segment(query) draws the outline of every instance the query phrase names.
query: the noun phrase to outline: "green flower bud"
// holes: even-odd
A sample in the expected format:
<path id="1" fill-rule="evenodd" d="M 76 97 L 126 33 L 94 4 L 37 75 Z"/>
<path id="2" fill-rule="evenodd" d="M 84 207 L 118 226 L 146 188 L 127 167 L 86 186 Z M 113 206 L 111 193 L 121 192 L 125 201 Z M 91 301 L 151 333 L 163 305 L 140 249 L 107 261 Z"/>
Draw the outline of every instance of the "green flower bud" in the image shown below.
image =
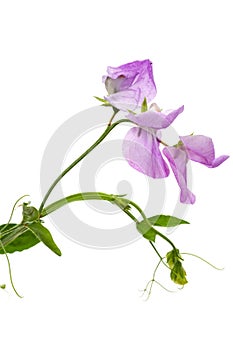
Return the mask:
<path id="1" fill-rule="evenodd" d="M 36 221 L 39 219 L 39 213 L 37 209 L 31 206 L 28 206 L 28 203 L 23 203 L 23 223 L 28 223 Z"/>

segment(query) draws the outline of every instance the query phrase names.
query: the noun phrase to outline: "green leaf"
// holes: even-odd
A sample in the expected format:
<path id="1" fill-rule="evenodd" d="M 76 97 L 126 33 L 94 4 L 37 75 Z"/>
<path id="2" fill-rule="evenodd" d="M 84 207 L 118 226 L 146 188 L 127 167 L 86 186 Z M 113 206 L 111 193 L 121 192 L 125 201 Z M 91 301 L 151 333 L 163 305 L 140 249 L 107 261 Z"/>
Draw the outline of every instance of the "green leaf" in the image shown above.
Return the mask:
<path id="1" fill-rule="evenodd" d="M 0 234 L 2 235 L 7 231 L 14 228 L 15 226 L 15 229 L 10 231 L 7 235 L 7 232 L 1 239 L 3 245 L 7 253 L 13 253 L 17 251 L 22 251 L 26 249 L 28 249 L 34 246 L 41 241 L 29 230 L 23 225 L 12 224 L 8 224 L 6 225 L 1 225 L 0 228 L 0 232 L 4 227 L 4 232 L 3 230 Z M 3 251 L 0 246 L 0 254 L 4 254 L 4 251 Z"/>
<path id="2" fill-rule="evenodd" d="M 51 234 L 48 229 L 44 227 L 41 223 L 35 222 L 33 223 L 32 223 L 27 226 L 36 237 L 40 240 L 50 249 L 56 254 L 60 256 L 61 256 L 61 252 L 54 241 Z"/>
<path id="3" fill-rule="evenodd" d="M 146 97 L 145 97 L 142 103 L 141 110 L 142 113 L 147 111 L 148 109 L 147 101 Z"/>
<path id="4" fill-rule="evenodd" d="M 149 222 L 154 226 L 168 227 L 172 227 L 177 226 L 183 224 L 188 224 L 190 223 L 186 221 L 179 218 L 172 216 L 164 215 L 160 214 L 162 215 L 158 215 L 148 218 Z"/>
<path id="5" fill-rule="evenodd" d="M 169 252 L 166 254 L 167 262 L 170 268 L 172 269 L 177 262 L 178 261 L 181 259 L 179 252 L 179 250 L 178 249 L 174 250 L 173 248 L 173 250 Z"/>
<path id="6" fill-rule="evenodd" d="M 172 281 L 177 284 L 182 285 L 182 286 L 188 283 L 188 282 L 186 278 L 186 272 L 183 267 L 180 261 L 177 261 L 172 270 L 170 276 Z"/>
<path id="7" fill-rule="evenodd" d="M 144 238 L 149 239 L 147 240 L 155 242 L 155 238 L 157 234 L 158 233 L 159 233 L 158 231 L 149 225 L 146 221 L 143 221 L 136 224 L 137 230 L 142 234 Z"/>
<path id="8" fill-rule="evenodd" d="M 182 258 L 180 254 L 178 249 L 173 249 L 173 250 L 169 252 L 166 254 L 167 262 L 167 263 L 171 270 L 170 276 L 172 281 L 177 284 L 182 285 L 182 286 L 188 283 L 187 279 L 186 278 L 186 272 L 183 267 L 181 262 Z"/>

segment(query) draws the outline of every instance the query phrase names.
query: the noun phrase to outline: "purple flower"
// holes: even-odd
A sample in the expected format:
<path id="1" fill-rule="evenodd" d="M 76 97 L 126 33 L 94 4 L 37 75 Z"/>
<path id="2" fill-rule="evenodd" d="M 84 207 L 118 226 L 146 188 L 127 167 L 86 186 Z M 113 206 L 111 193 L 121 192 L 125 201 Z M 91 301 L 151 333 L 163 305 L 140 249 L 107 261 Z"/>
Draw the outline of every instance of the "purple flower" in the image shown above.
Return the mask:
<path id="1" fill-rule="evenodd" d="M 153 178 L 163 178 L 169 176 L 169 169 L 163 158 L 159 148 L 158 130 L 168 127 L 179 114 L 184 111 L 184 105 L 175 110 L 170 110 L 161 112 L 155 103 L 150 110 L 137 115 L 131 114 L 127 116 L 129 120 L 133 121 L 137 126 L 130 129 L 126 135 L 123 144 L 123 154 L 130 166 L 144 174 L 145 174 Z"/>
<path id="2" fill-rule="evenodd" d="M 149 59 L 141 61 L 136 61 L 122 65 L 118 67 L 107 67 L 107 74 L 109 75 L 103 77 L 103 81 L 105 84 L 109 96 L 105 97 L 108 102 L 115 107 L 120 110 L 134 110 L 138 106 L 140 106 L 146 97 L 148 103 L 155 97 L 156 93 L 156 88 L 153 77 L 152 64 Z"/>
<path id="3" fill-rule="evenodd" d="M 181 142 L 177 146 L 169 147 L 165 147 L 163 151 L 169 162 L 174 174 L 181 191 L 180 194 L 180 200 L 182 203 L 193 204 L 195 201 L 195 197 L 193 193 L 187 188 L 187 170 L 186 166 L 189 159 L 202 164 L 210 168 L 214 168 L 218 166 L 226 160 L 230 156 L 223 155 L 215 159 L 215 152 L 213 142 L 211 138 L 201 135 L 196 135 L 194 136 L 186 136 L 180 137 Z"/>

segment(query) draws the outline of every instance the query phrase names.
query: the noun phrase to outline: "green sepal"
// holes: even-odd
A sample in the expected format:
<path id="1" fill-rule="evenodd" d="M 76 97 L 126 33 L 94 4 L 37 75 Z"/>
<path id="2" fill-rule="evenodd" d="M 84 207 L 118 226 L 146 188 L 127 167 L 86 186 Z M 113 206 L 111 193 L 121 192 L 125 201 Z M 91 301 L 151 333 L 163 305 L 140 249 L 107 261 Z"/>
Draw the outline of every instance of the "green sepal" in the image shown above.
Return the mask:
<path id="1" fill-rule="evenodd" d="M 106 100 L 102 98 L 95 96 L 93 96 L 94 98 L 98 100 L 98 101 L 104 103 L 101 105 L 106 106 L 111 106 L 111 104 Z"/>
<path id="2" fill-rule="evenodd" d="M 146 97 L 145 97 L 142 103 L 141 107 L 141 111 L 142 113 L 147 111 L 148 109 L 147 101 Z"/>
<path id="3" fill-rule="evenodd" d="M 176 217 L 167 215 L 164 215 L 160 214 L 162 215 L 158 215 L 148 218 L 148 219 L 151 224 L 151 225 L 155 226 L 166 227 L 172 227 L 177 226 L 183 224 L 188 224 L 190 223 L 186 221 Z"/>
<path id="4" fill-rule="evenodd" d="M 142 234 L 144 238 L 150 241 L 156 242 L 155 241 L 156 236 L 159 232 L 157 230 L 150 226 L 147 222 L 143 220 L 143 221 L 140 222 L 136 224 L 137 230 Z"/>
<path id="5" fill-rule="evenodd" d="M 112 203 L 116 205 L 121 209 L 125 211 L 128 210 L 132 209 L 131 208 L 129 204 L 130 204 L 130 200 L 126 198 L 124 198 L 124 195 L 112 195 L 113 197 Z"/>
<path id="6" fill-rule="evenodd" d="M 23 225 L 19 225 L 10 223 L 12 224 L 2 225 L 0 227 L 0 238 L 2 234 L 2 236 L 1 241 L 7 253 L 13 253 L 17 251 L 19 252 L 32 247 L 39 243 L 40 241 L 34 234 Z M 5 252 L 1 249 L 1 245 L 0 247 L 0 254 L 5 254 Z M 11 230 L 9 229 L 13 229 L 8 233 L 5 231 Z M 1 230 L 4 228 L 3 232 Z"/>
<path id="7" fill-rule="evenodd" d="M 48 229 L 44 227 L 41 223 L 37 222 L 33 222 L 33 223 L 27 225 L 28 229 L 41 241 L 51 250 L 56 254 L 60 256 L 61 256 L 61 252 L 60 250 L 54 241 L 52 236 Z"/>

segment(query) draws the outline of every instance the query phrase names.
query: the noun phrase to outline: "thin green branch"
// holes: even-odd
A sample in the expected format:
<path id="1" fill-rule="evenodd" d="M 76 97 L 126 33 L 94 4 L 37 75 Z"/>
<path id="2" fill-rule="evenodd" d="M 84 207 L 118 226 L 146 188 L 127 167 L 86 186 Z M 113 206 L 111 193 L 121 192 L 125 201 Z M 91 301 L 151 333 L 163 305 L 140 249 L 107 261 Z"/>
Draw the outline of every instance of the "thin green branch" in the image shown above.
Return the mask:
<path id="1" fill-rule="evenodd" d="M 57 177 L 48 190 L 44 197 L 39 209 L 39 214 L 41 214 L 45 204 L 48 198 L 55 187 L 62 178 L 73 168 L 86 156 L 97 146 L 101 143 L 104 139 L 115 127 L 121 123 L 126 122 L 131 122 L 130 120 L 126 119 L 122 119 L 108 126 L 107 127 L 103 133 L 92 146 L 91 146 L 79 157 L 73 162 Z"/>

